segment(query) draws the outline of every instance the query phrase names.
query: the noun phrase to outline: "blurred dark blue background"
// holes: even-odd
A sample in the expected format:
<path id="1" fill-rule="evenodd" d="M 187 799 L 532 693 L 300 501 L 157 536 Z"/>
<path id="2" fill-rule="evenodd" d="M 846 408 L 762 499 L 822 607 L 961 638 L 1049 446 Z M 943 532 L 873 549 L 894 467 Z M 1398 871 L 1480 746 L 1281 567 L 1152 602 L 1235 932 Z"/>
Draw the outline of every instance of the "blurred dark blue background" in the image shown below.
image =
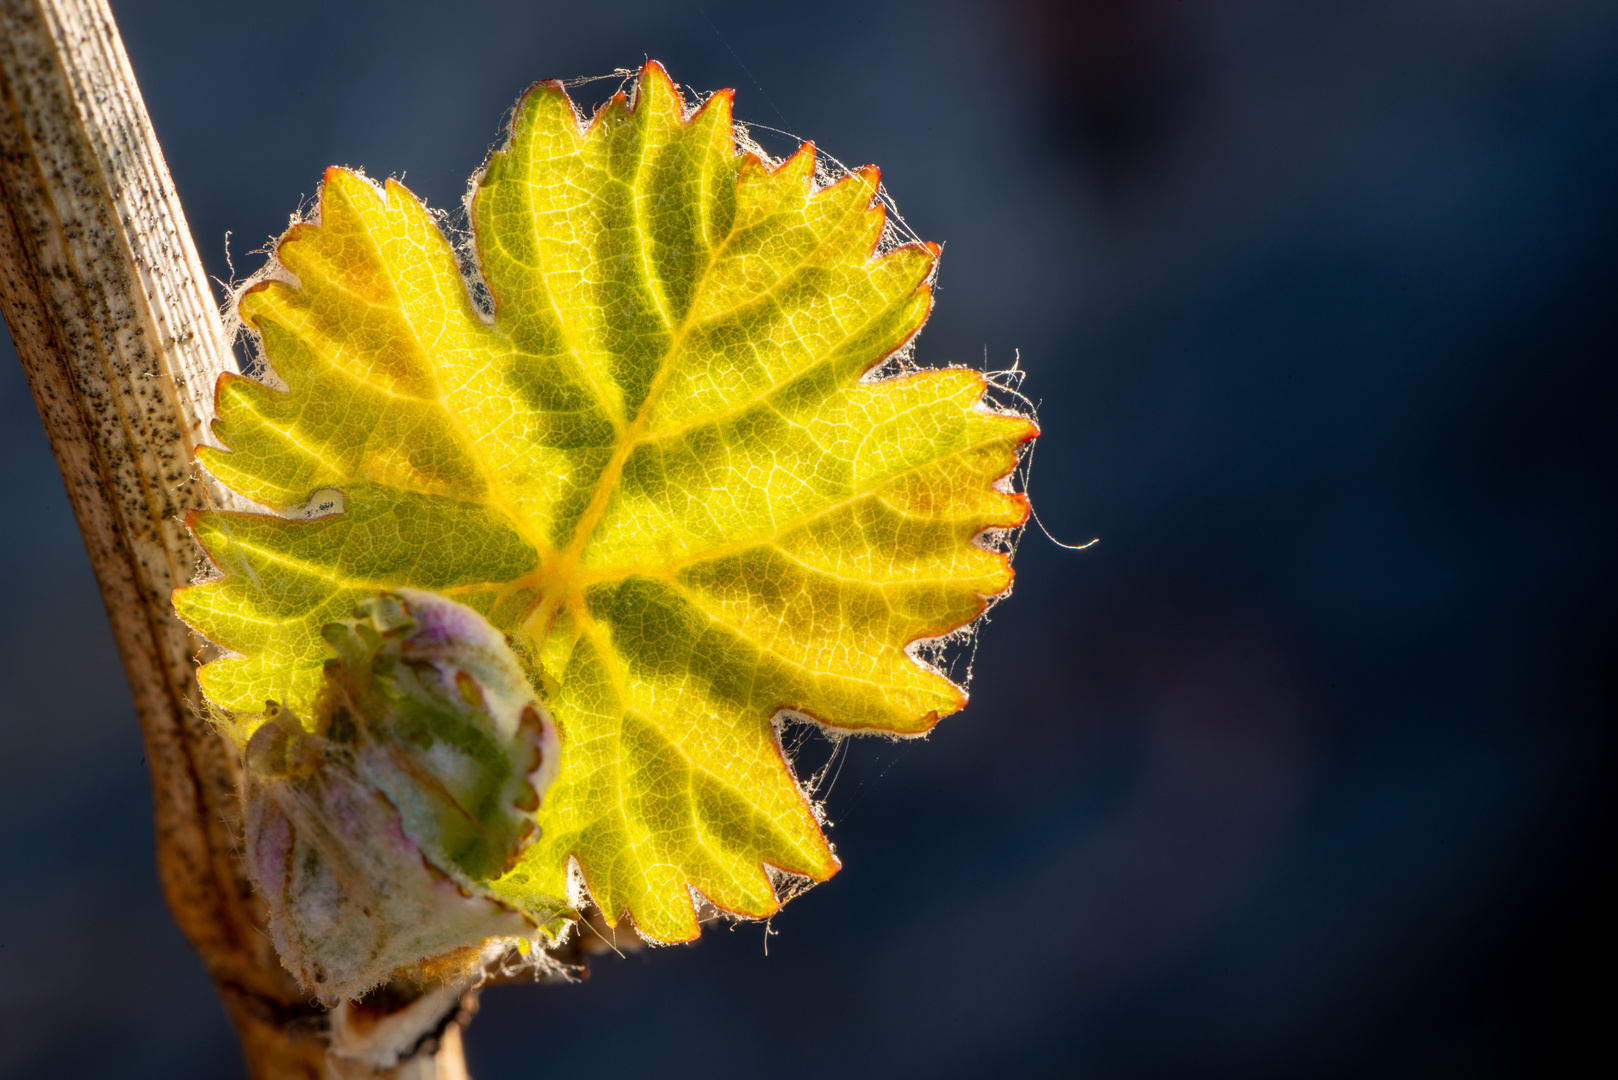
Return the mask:
<path id="1" fill-rule="evenodd" d="M 945 245 L 937 313 L 919 343 L 923 362 L 1023 365 L 1044 426 L 1031 494 L 1056 536 L 1102 543 L 1077 555 L 1025 536 L 1016 591 L 982 636 L 971 706 L 922 744 L 856 743 L 828 799 L 844 873 L 793 903 L 772 925 L 712 929 L 698 945 L 600 961 L 588 984 L 494 989 L 468 1041 L 477 1078 L 560 1076 L 1489 1076 L 1552 1075 L 1579 1049 L 1611 1057 L 1605 994 L 1587 985 L 1610 958 L 1609 725 L 1614 703 L 1614 361 L 1618 356 L 1618 7 L 1605 0 L 1143 0 L 604 4 L 113 0 L 206 265 L 223 278 L 227 229 L 239 272 L 335 162 L 398 175 L 433 205 L 454 208 L 511 103 L 530 80 L 602 73 L 655 57 L 693 88 L 737 87 L 739 117 L 799 133 L 848 163 L 876 162 L 914 230 Z M 0 1074 L 11 1077 L 242 1075 L 221 1008 L 163 907 L 154 875 L 143 752 L 94 583 L 18 365 L 0 357 L 0 586 L 11 614 L 0 630 Z"/>

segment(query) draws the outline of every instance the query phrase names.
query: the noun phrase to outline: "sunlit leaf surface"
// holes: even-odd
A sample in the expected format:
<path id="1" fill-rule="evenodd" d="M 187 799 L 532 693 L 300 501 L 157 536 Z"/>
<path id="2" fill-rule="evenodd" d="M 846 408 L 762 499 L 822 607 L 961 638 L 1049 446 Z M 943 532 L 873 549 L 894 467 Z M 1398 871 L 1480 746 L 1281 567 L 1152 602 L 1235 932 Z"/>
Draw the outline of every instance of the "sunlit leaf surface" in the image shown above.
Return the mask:
<path id="1" fill-rule="evenodd" d="M 273 700 L 305 716 L 329 650 L 320 630 L 384 588 L 430 589 L 472 606 L 509 636 L 561 731 L 562 770 L 538 813 L 540 837 L 493 890 L 519 906 L 553 909 L 575 858 L 591 895 L 610 919 L 630 912 L 642 933 L 673 942 L 698 933 L 691 888 L 722 909 L 762 918 L 779 906 L 766 866 L 822 880 L 839 866 L 781 752 L 774 720 L 787 711 L 840 730 L 919 734 L 964 703 L 964 693 L 906 649 L 968 623 L 1011 581 L 1008 559 L 973 539 L 1024 520 L 1025 501 L 999 487 L 1033 425 L 983 407 L 984 377 L 967 369 L 921 370 L 874 382 L 860 377 L 908 342 L 928 316 L 937 247 L 917 243 L 878 253 L 884 222 L 873 168 L 817 189 L 812 146 L 771 167 L 737 148 L 727 92 L 690 111 L 660 66 L 646 65 L 633 100 L 618 95 L 585 127 L 560 85 L 540 84 L 521 101 L 508 145 L 490 158 L 471 203 L 477 256 L 495 305 L 492 321 L 478 310 L 436 221 L 403 186 L 328 170 L 315 222 L 293 226 L 276 255 L 297 282 L 265 281 L 240 303 L 285 391 L 239 377 L 221 381 L 216 432 L 226 451 L 203 451 L 204 465 L 237 492 L 280 511 L 331 498 L 342 510 L 313 520 L 230 513 L 199 514 L 192 525 L 224 577 L 177 593 L 180 615 L 232 654 L 201 671 L 213 702 L 247 718 Z"/>

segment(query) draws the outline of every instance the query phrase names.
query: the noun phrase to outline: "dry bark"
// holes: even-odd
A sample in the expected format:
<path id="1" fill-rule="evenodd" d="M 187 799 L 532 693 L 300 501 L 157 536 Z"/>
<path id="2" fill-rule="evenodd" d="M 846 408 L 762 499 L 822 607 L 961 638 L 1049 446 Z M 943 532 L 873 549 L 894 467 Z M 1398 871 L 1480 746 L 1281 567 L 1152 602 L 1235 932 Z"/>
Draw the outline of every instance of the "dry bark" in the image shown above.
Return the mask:
<path id="1" fill-rule="evenodd" d="M 205 718 L 195 675 L 196 654 L 205 644 L 174 617 L 169 594 L 192 579 L 203 557 L 182 521 L 186 511 L 229 501 L 193 464 L 193 449 L 207 437 L 214 380 L 236 367 L 202 268 L 106 0 L 0 0 L 0 306 L 22 361 L 95 570 L 131 687 L 150 762 L 160 878 L 171 911 L 216 982 L 255 1078 L 393 1076 L 415 1080 L 465 1078 L 458 1030 L 473 1003 L 466 998 L 416 1018 L 420 1051 L 396 1068 L 384 1072 L 328 1059 L 330 1020 L 282 968 L 263 929 L 263 912 L 237 857 L 239 755 Z"/>

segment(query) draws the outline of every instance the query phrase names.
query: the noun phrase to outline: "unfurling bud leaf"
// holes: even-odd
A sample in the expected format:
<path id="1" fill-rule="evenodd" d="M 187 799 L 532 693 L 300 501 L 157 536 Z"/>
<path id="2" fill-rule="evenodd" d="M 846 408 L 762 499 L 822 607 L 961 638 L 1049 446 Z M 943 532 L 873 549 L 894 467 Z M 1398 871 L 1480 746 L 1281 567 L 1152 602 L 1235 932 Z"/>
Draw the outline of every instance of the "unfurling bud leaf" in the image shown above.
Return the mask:
<path id="1" fill-rule="evenodd" d="M 535 814 L 560 765 L 557 732 L 502 635 L 471 609 L 433 593 L 403 588 L 373 597 L 349 620 L 328 624 L 323 632 L 335 655 L 325 666 L 310 728 L 272 702 L 246 749 L 245 820 L 249 873 L 268 903 L 272 935 L 283 962 L 305 987 L 327 999 L 351 998 L 407 967 L 440 969 L 473 963 L 487 938 L 532 937 L 555 912 L 520 912 L 493 897 L 486 885 L 510 869 L 537 835 Z"/>

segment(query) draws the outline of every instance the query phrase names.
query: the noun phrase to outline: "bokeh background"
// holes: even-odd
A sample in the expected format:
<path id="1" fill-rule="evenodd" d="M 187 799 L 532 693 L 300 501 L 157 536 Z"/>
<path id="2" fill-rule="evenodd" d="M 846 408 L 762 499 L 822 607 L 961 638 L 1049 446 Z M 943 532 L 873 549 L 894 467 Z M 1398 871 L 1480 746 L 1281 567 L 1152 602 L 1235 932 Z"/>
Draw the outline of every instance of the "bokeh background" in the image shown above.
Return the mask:
<path id="1" fill-rule="evenodd" d="M 1098 546 L 1066 552 L 1032 529 L 1020 545 L 1016 590 L 982 634 L 971 705 L 923 743 L 855 742 L 826 797 L 845 871 L 763 925 L 712 928 L 697 945 L 605 959 L 585 985 L 496 988 L 468 1036 L 479 1077 L 1557 1076 L 1575 1053 L 1611 1060 L 1609 996 L 1610 720 L 1614 711 L 1614 367 L 1618 345 L 1618 7 L 1605 0 L 819 0 L 796 4 L 657 2 L 113 0 L 207 268 L 244 274 L 333 162 L 400 176 L 434 206 L 454 208 L 519 92 L 534 79 L 601 74 L 655 57 L 694 89 L 737 88 L 739 117 L 796 133 L 852 165 L 875 161 L 914 231 L 945 244 L 936 314 L 919 342 L 923 362 L 1023 367 L 1044 428 L 1030 489 L 1052 535 Z M 221 1007 L 163 907 L 155 877 L 142 746 L 95 586 L 18 365 L 0 344 L 0 797 L 0 1075 L 220 1078 L 243 1075 Z M 588 104 L 611 92 L 608 81 L 577 89 Z"/>

